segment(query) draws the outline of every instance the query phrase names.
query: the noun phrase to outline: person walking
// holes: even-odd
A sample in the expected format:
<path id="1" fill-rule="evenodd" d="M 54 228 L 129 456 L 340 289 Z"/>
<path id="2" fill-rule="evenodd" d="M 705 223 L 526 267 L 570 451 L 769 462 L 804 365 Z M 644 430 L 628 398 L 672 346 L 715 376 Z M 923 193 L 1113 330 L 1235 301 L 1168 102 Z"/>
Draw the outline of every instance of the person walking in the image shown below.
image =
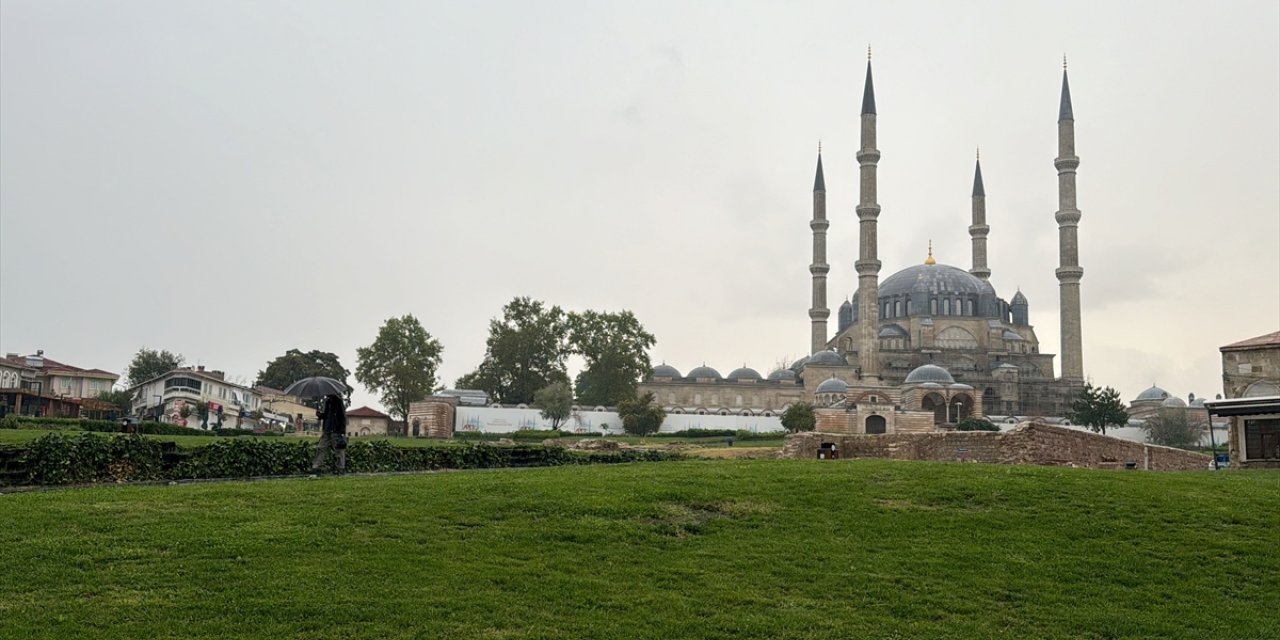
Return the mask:
<path id="1" fill-rule="evenodd" d="M 317 410 L 317 417 L 322 421 L 322 434 L 317 444 L 316 453 L 311 466 L 311 474 L 320 474 L 326 459 L 329 447 L 334 449 L 336 462 L 336 473 L 340 474 L 345 473 L 345 455 L 347 446 L 345 405 L 340 395 L 333 394 L 326 396 L 320 409 Z"/>

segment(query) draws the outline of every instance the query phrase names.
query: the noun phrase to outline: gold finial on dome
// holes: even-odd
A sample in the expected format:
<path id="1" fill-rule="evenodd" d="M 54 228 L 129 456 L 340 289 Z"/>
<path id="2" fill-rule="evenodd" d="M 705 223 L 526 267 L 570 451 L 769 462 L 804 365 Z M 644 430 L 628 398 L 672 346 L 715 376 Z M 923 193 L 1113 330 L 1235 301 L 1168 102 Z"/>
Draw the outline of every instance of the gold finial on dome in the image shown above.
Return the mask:
<path id="1" fill-rule="evenodd" d="M 932 254 L 932 249 L 931 240 L 929 240 L 928 256 L 923 264 L 930 265 L 935 265 L 936 261 Z"/>

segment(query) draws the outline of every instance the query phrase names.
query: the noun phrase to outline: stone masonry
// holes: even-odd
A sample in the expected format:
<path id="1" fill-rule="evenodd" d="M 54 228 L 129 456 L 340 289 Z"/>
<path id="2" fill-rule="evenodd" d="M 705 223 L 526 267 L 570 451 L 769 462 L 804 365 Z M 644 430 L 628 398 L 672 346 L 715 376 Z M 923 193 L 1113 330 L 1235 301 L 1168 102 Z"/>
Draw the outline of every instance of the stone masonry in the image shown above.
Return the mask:
<path id="1" fill-rule="evenodd" d="M 411 403 L 407 422 L 409 429 L 409 433 L 413 433 L 416 425 L 419 433 L 425 437 L 446 439 L 454 436 L 456 409 L 459 403 L 459 398 L 451 396 L 430 396 L 424 401 Z"/>
<path id="2" fill-rule="evenodd" d="M 1142 470 L 1207 470 L 1212 459 L 1207 455 L 1168 447 L 1134 442 L 1097 434 L 1037 423 L 1024 423 L 1009 432 L 964 432 L 894 433 L 879 435 L 847 435 L 816 432 L 797 433 L 787 436 L 780 458 L 816 459 L 823 444 L 834 445 L 839 458 L 870 458 L 1044 465 L 1112 469 L 1123 469 L 1130 463 Z"/>

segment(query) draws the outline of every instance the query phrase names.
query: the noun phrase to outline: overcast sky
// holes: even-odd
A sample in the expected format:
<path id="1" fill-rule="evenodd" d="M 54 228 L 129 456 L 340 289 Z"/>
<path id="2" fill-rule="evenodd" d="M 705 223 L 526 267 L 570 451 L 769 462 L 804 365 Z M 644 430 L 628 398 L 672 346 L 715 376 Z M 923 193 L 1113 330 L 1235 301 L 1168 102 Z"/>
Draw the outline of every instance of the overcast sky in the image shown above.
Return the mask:
<path id="1" fill-rule="evenodd" d="M 632 310 L 658 340 L 651 356 L 685 371 L 704 362 L 725 372 L 745 363 L 764 372 L 808 349 L 811 190 L 817 141 L 822 139 L 828 194 L 831 330 L 838 304 L 856 288 L 857 131 L 868 43 L 873 46 L 878 122 L 881 279 L 924 259 L 930 238 L 938 262 L 970 268 L 969 218 L 974 148 L 982 147 L 993 285 L 1006 300 L 1021 287 L 1044 352 L 1058 353 L 1056 123 L 1063 53 L 1069 58 L 1077 137 L 1085 374 L 1131 398 L 1154 382 L 1176 395 L 1221 393 L 1219 346 L 1280 329 L 1280 11 L 1276 2 L 492 2 L 242 2 L 2 0 L 0 4 L 0 348 L 121 373 L 140 346 L 166 349 L 250 383 L 267 362 L 290 348 L 336 352 L 348 369 L 388 317 L 412 313 L 445 347 L 440 381 L 448 384 L 482 360 L 488 323 L 513 296 L 529 296 L 570 309 Z M 374 395 L 357 388 L 354 403 L 377 405 Z"/>

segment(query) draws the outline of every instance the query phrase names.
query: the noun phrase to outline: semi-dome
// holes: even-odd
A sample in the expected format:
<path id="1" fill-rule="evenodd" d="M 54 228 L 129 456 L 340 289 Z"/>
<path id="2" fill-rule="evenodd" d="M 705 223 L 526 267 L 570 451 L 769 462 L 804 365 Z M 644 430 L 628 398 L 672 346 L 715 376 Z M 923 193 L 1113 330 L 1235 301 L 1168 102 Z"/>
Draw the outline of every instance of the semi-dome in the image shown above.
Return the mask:
<path id="1" fill-rule="evenodd" d="M 1169 408 L 1186 408 L 1186 402 L 1175 396 L 1171 396 L 1162 401 L 1162 407 Z"/>
<path id="2" fill-rule="evenodd" d="M 844 381 L 837 378 L 831 378 L 822 382 L 815 391 L 815 394 L 844 393 L 848 391 L 848 385 Z"/>
<path id="3" fill-rule="evenodd" d="M 896 324 L 882 326 L 878 333 L 878 337 L 907 337 L 909 334 L 900 326 Z"/>
<path id="4" fill-rule="evenodd" d="M 1134 402 L 1157 400 L 1163 400 L 1171 396 L 1169 393 L 1153 384 L 1153 386 L 1143 391 L 1135 398 Z"/>
<path id="5" fill-rule="evenodd" d="M 905 379 L 905 383 L 912 384 L 931 382 L 950 385 L 956 383 L 951 374 L 945 369 L 939 366 L 930 364 L 926 364 L 916 368 L 909 373 Z"/>
<path id="6" fill-rule="evenodd" d="M 923 290 L 936 294 L 940 293 L 979 294 L 986 292 L 985 282 L 966 271 L 953 266 L 941 264 L 917 264 L 902 270 L 886 278 L 879 286 L 879 298 L 897 295 L 909 296 L 913 289 L 918 291 Z"/>
<path id="7" fill-rule="evenodd" d="M 1017 341 L 1024 341 L 1024 338 L 1015 332 L 1005 329 L 1003 332 L 1002 337 L 1004 340 Z"/>
<path id="8" fill-rule="evenodd" d="M 755 370 L 744 366 L 734 370 L 726 378 L 732 381 L 745 380 L 762 380 L 762 376 Z"/>
<path id="9" fill-rule="evenodd" d="M 688 377 L 694 379 L 705 378 L 709 378 L 717 380 L 723 379 L 721 375 L 713 368 L 704 365 L 694 369 L 689 372 Z"/>
<path id="10" fill-rule="evenodd" d="M 849 364 L 842 355 L 830 350 L 816 352 L 810 356 L 806 364 L 809 365 L 823 365 L 846 366 Z"/>
<path id="11" fill-rule="evenodd" d="M 769 374 L 768 379 L 770 381 L 794 381 L 797 377 L 795 371 L 788 369 L 778 369 Z"/>
<path id="12" fill-rule="evenodd" d="M 673 367 L 663 363 L 653 368 L 652 378 L 658 378 L 669 377 L 675 379 L 683 378 L 682 377 L 681 373 Z"/>

